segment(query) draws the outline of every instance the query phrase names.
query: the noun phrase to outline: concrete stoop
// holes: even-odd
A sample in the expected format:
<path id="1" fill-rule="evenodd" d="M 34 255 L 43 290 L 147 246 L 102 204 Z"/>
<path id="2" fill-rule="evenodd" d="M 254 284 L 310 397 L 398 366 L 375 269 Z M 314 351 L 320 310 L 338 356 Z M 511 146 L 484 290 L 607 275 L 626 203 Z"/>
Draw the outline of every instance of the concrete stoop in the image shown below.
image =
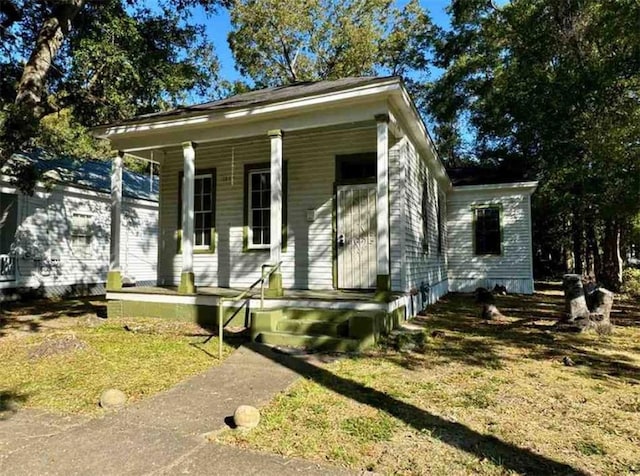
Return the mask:
<path id="1" fill-rule="evenodd" d="M 251 335 L 253 340 L 262 343 L 276 346 L 305 348 L 311 350 L 339 352 L 353 352 L 363 350 L 375 344 L 379 338 L 384 326 L 385 313 L 350 310 L 332 310 L 320 309 L 288 308 L 257 311 L 251 312 Z"/>

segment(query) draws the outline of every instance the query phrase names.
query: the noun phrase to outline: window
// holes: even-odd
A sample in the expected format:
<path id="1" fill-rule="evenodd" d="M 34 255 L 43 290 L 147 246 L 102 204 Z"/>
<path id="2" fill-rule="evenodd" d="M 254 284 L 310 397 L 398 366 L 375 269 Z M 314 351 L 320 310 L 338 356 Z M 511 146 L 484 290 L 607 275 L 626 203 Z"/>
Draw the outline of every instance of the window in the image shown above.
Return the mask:
<path id="1" fill-rule="evenodd" d="M 71 223 L 71 247 L 74 255 L 79 258 L 88 258 L 92 256 L 92 241 L 93 235 L 91 225 L 93 219 L 92 215 L 85 213 L 73 213 Z"/>
<path id="2" fill-rule="evenodd" d="M 501 254 L 501 238 L 500 215 L 500 207 L 496 206 L 474 208 L 475 218 L 475 254 L 480 255 L 493 254 L 497 255 Z"/>
<path id="3" fill-rule="evenodd" d="M 443 250 L 443 231 L 444 225 L 443 221 L 442 208 L 441 196 L 442 195 L 438 194 L 437 199 L 437 220 L 438 224 L 437 247 L 438 254 L 442 254 Z"/>
<path id="4" fill-rule="evenodd" d="M 421 212 L 422 216 L 423 236 L 423 251 L 428 254 L 429 248 L 429 209 L 430 195 L 429 184 L 426 178 L 423 182 L 422 193 L 422 197 Z"/>
<path id="5" fill-rule="evenodd" d="M 270 170 L 258 169 L 249 172 L 248 182 L 249 184 L 249 204 L 248 219 L 249 247 L 254 248 L 265 248 L 269 246 L 270 242 L 270 202 L 271 198 L 270 179 Z"/>
<path id="6" fill-rule="evenodd" d="M 244 228 L 243 251 L 268 250 L 271 242 L 271 186 L 270 163 L 265 163 L 255 164 L 245 164 L 244 171 Z M 286 252 L 287 240 L 287 216 L 288 162 L 283 160 L 282 181 L 282 250 Z"/>
<path id="7" fill-rule="evenodd" d="M 193 244 L 195 253 L 210 253 L 215 251 L 215 207 L 216 185 L 216 169 L 209 169 L 207 170 L 196 170 L 194 178 L 194 231 Z M 180 173 L 179 180 L 178 203 L 178 249 L 180 252 L 182 245 L 181 241 L 182 233 L 182 195 L 184 176 Z"/>
<path id="8" fill-rule="evenodd" d="M 212 243 L 213 213 L 214 202 L 213 195 L 213 177 L 210 173 L 205 175 L 196 175 L 194 181 L 194 246 L 196 249 L 201 248 L 209 249 Z"/>
<path id="9" fill-rule="evenodd" d="M 341 184 L 358 183 L 375 183 L 377 179 L 377 152 L 341 155 L 336 155 L 336 181 Z"/>
<path id="10" fill-rule="evenodd" d="M 14 241 L 15 234 L 17 227 L 17 195 L 0 193 L 0 254 L 9 254 L 11 250 L 11 246 Z"/>

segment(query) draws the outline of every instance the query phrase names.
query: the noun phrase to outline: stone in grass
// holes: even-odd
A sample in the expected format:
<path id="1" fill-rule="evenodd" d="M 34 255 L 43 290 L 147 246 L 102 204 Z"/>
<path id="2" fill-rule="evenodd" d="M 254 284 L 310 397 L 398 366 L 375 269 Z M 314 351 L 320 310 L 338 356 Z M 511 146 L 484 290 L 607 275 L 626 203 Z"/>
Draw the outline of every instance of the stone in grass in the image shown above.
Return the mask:
<path id="1" fill-rule="evenodd" d="M 102 408 L 109 409 L 117 409 L 121 408 L 125 405 L 127 398 L 124 392 L 117 389 L 107 389 L 101 394 L 99 403 Z"/>
<path id="2" fill-rule="evenodd" d="M 260 420 L 260 414 L 258 409 L 252 406 L 246 405 L 240 405 L 235 411 L 233 416 L 235 425 L 239 429 L 250 429 L 255 428 L 258 424 Z"/>

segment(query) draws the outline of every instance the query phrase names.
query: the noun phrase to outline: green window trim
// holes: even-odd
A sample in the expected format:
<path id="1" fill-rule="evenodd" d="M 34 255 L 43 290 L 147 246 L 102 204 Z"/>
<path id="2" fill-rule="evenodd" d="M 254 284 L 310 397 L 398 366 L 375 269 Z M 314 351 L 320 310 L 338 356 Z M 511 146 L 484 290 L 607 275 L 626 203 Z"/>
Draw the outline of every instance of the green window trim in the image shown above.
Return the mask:
<path id="1" fill-rule="evenodd" d="M 196 169 L 194 175 L 211 175 L 212 179 L 212 192 L 211 229 L 211 241 L 208 248 L 193 248 L 193 254 L 213 254 L 216 250 L 216 240 L 217 236 L 215 224 L 216 222 L 217 186 L 217 171 L 214 167 L 209 169 Z M 182 255 L 182 192 L 184 173 L 180 171 L 178 181 L 178 219 L 176 235 L 177 245 L 177 253 Z"/>
<path id="2" fill-rule="evenodd" d="M 270 170 L 271 166 L 270 162 L 245 164 L 244 168 L 243 183 L 243 252 L 249 253 L 264 252 L 269 252 L 269 247 L 251 247 L 249 244 L 249 178 L 250 172 L 260 170 Z M 288 160 L 283 161 L 283 182 L 282 186 L 283 190 L 282 205 L 282 252 L 287 252 L 288 227 Z"/>
<path id="3" fill-rule="evenodd" d="M 502 256 L 504 247 L 503 245 L 504 233 L 504 212 L 502 204 L 498 203 L 490 203 L 486 204 L 473 205 L 471 209 L 473 216 L 472 238 L 473 248 L 473 252 L 474 256 Z M 497 252 L 493 252 L 479 253 L 477 247 L 477 233 L 478 210 L 484 210 L 487 209 L 494 209 L 498 210 L 499 224 L 498 232 L 499 230 L 498 248 L 499 248 Z"/>

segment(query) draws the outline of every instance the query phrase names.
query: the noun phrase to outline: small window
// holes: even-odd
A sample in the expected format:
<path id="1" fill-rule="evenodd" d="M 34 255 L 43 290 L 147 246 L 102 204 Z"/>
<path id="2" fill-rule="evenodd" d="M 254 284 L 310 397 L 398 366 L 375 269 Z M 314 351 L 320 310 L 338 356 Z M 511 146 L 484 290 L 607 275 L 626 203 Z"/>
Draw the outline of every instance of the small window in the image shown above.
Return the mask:
<path id="1" fill-rule="evenodd" d="M 341 184 L 358 183 L 375 183 L 377 178 L 377 152 L 341 155 L 336 155 L 336 181 Z"/>
<path id="2" fill-rule="evenodd" d="M 249 248 L 268 248 L 270 244 L 270 205 L 271 201 L 270 176 L 270 170 L 266 169 L 257 169 L 249 172 L 248 181 L 249 184 L 248 217 Z"/>
<path id="3" fill-rule="evenodd" d="M 474 210 L 475 216 L 475 254 L 482 255 L 492 254 L 497 255 L 501 254 L 501 239 L 500 216 L 500 208 L 495 205 L 490 207 L 477 208 Z"/>
<path id="4" fill-rule="evenodd" d="M 194 247 L 197 249 L 207 249 L 211 247 L 212 239 L 214 196 L 214 187 L 212 174 L 206 174 L 204 175 L 196 175 L 194 179 Z"/>
<path id="5" fill-rule="evenodd" d="M 79 258 L 88 258 L 92 256 L 92 245 L 93 233 L 91 227 L 92 215 L 85 213 L 73 213 L 72 217 L 70 234 L 71 238 L 71 247 L 74 255 Z"/>
<path id="6" fill-rule="evenodd" d="M 422 200 L 421 207 L 423 234 L 423 251 L 428 254 L 429 248 L 429 209 L 430 195 L 429 184 L 427 180 L 423 181 L 422 194 Z"/>

